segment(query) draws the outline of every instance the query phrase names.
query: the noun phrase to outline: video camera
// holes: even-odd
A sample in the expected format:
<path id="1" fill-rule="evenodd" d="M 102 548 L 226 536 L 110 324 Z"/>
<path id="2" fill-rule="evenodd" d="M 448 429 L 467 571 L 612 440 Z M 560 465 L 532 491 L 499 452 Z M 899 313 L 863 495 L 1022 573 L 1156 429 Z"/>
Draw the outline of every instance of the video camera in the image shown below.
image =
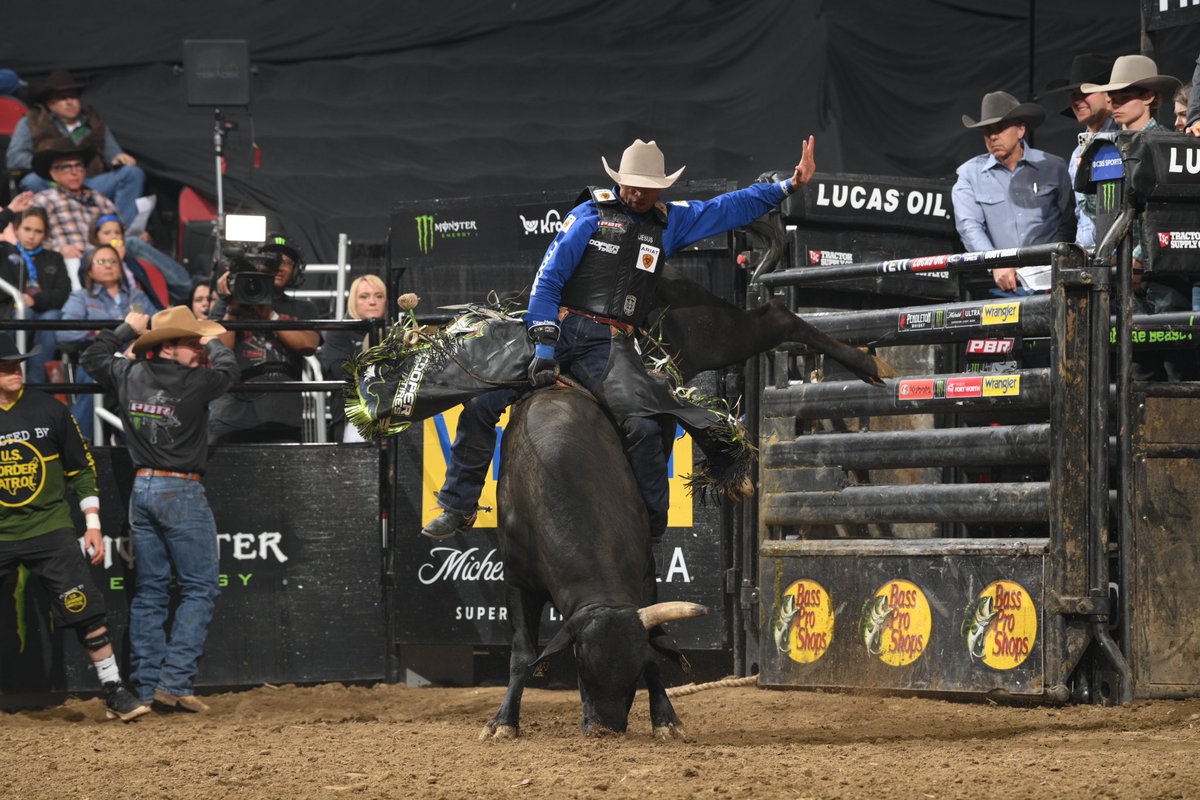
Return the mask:
<path id="1" fill-rule="evenodd" d="M 222 259 L 226 264 L 229 275 L 228 283 L 231 303 L 246 305 L 271 305 L 275 291 L 275 276 L 280 267 L 282 256 L 278 251 L 262 251 L 259 246 L 253 246 L 229 244 L 222 249 Z"/>

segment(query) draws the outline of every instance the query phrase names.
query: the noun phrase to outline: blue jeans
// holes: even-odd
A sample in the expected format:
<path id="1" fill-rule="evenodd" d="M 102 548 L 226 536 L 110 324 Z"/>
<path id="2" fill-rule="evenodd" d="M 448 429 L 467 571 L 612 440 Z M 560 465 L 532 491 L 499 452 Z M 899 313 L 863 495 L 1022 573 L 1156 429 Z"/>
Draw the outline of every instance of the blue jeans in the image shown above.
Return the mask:
<path id="1" fill-rule="evenodd" d="M 54 330 L 41 330 L 31 332 L 27 337 L 27 346 L 35 344 L 40 346 L 40 351 L 27 360 L 26 381 L 30 383 L 46 383 L 45 363 L 52 359 L 57 345 Z M 39 312 L 26 309 L 27 318 L 37 320 L 61 320 L 62 313 L 61 309 L 49 309 Z"/>
<path id="2" fill-rule="evenodd" d="M 467 402 L 460 415 L 444 484 L 437 496 L 441 508 L 467 517 L 475 511 L 494 453 L 497 437 L 497 425 L 503 412 L 519 395 L 516 389 L 497 389 L 478 396 Z"/>
<path id="3" fill-rule="evenodd" d="M 76 393 L 69 409 L 78 424 L 81 433 L 90 446 L 93 440 L 94 422 L 95 395 L 90 393 Z M 74 383 L 95 384 L 95 380 L 77 363 L 74 372 Z"/>
<path id="4" fill-rule="evenodd" d="M 111 171 L 99 174 L 85 179 L 85 185 L 112 200 L 122 221 L 126 227 L 132 224 L 137 214 L 136 199 L 143 194 L 145 174 L 138 165 L 119 167 Z M 21 188 L 37 193 L 50 187 L 50 183 L 32 171 L 21 179 Z"/>
<path id="5" fill-rule="evenodd" d="M 144 260 L 158 268 L 167 284 L 170 301 L 180 304 L 189 304 L 194 281 L 192 274 L 183 266 L 150 244 L 135 235 L 125 240 L 128 253 L 136 259 Z"/>
<path id="6" fill-rule="evenodd" d="M 136 477 L 129 508 L 132 541 L 136 562 L 137 587 L 130 609 L 131 680 L 140 699 L 149 701 L 157 688 L 178 696 L 193 694 L 193 684 L 219 590 L 217 529 L 201 483 L 183 478 Z M 180 594 L 169 637 L 166 631 L 173 565 Z"/>

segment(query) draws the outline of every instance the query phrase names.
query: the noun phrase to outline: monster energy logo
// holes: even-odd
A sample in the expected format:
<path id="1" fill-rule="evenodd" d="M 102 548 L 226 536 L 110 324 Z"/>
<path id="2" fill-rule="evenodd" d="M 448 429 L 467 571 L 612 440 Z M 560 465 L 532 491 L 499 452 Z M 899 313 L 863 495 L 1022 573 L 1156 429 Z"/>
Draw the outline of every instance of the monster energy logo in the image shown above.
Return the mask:
<path id="1" fill-rule="evenodd" d="M 1116 198 L 1116 181 L 1109 181 L 1101 184 L 1100 201 L 1100 210 L 1106 212 L 1110 212 L 1115 208 Z"/>
<path id="2" fill-rule="evenodd" d="M 434 234 L 434 215 L 421 215 L 414 218 L 417 224 L 418 246 L 420 250 L 423 254 L 428 254 L 431 250 L 433 246 Z"/>

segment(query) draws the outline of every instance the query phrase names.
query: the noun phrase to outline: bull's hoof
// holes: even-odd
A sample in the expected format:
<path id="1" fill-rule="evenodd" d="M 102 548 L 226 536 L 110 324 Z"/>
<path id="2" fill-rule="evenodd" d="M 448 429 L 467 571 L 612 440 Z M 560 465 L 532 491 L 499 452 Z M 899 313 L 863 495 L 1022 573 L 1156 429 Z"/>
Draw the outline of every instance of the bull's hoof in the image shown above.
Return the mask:
<path id="1" fill-rule="evenodd" d="M 478 738 L 482 741 L 491 740 L 502 740 L 515 739 L 519 737 L 519 730 L 516 726 L 500 725 L 490 722 L 485 725 Z"/>
<path id="2" fill-rule="evenodd" d="M 664 726 L 658 726 L 653 729 L 653 737 L 659 741 L 667 741 L 676 740 L 685 742 L 690 741 L 685 731 L 681 725 L 666 725 Z"/>

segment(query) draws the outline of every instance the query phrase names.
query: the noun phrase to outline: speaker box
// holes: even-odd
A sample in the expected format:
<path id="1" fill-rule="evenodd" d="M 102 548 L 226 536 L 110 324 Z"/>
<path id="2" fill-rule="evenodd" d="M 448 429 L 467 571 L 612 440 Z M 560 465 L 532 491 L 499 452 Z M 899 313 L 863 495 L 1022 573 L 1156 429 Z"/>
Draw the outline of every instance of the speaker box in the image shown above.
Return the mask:
<path id="1" fill-rule="evenodd" d="M 250 102 L 250 70 L 248 44 L 247 40 L 184 40 L 184 66 L 187 104 L 193 106 L 225 107 L 236 106 L 248 106 Z"/>

